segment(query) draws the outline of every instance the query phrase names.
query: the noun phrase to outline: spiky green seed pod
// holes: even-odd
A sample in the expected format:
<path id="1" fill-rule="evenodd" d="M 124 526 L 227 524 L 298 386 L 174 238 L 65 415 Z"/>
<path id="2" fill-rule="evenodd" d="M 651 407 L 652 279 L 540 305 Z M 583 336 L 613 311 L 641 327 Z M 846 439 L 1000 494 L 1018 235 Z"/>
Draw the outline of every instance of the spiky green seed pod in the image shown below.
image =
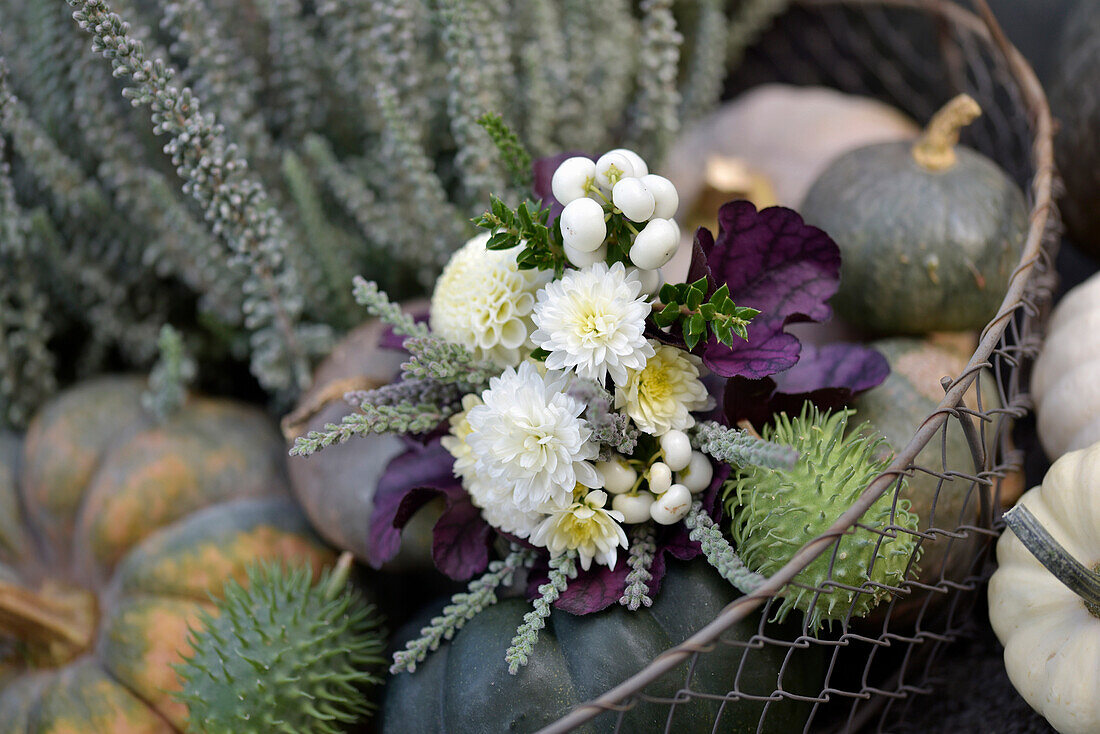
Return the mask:
<path id="1" fill-rule="evenodd" d="M 346 566 L 324 574 L 314 587 L 309 567 L 290 569 L 266 565 L 249 568 L 247 588 L 230 580 L 214 614 L 204 614 L 199 628 L 191 631 L 192 656 L 175 668 L 184 686 L 178 697 L 189 707 L 189 731 L 205 734 L 338 734 L 373 710 L 365 690 L 381 681 L 372 671 L 383 662 L 384 642 L 377 613 L 347 583 Z"/>
<path id="2" fill-rule="evenodd" d="M 805 543 L 823 533 L 888 465 L 890 458 L 881 456 L 884 440 L 865 425 L 845 437 L 851 410 L 823 413 L 807 401 L 800 416 L 792 420 L 785 413 L 777 416 L 775 428 L 765 428 L 765 439 L 795 448 L 802 458 L 790 469 L 749 466 L 725 483 L 724 496 L 731 523 L 731 536 L 743 562 L 752 570 L 768 577 L 785 565 Z M 916 530 L 919 522 L 907 499 L 894 501 L 894 492 L 888 491 L 867 510 L 856 529 L 841 537 L 835 555 L 831 546 L 797 575 L 786 591 L 775 616 L 781 621 L 794 608 L 807 614 L 809 631 L 816 632 L 824 623 L 850 616 L 865 616 L 891 592 L 877 585 L 897 586 L 918 568 L 909 565 L 918 537 L 900 530 L 884 535 L 868 530 L 892 527 Z M 860 588 L 860 592 L 829 585 L 825 582 Z"/>

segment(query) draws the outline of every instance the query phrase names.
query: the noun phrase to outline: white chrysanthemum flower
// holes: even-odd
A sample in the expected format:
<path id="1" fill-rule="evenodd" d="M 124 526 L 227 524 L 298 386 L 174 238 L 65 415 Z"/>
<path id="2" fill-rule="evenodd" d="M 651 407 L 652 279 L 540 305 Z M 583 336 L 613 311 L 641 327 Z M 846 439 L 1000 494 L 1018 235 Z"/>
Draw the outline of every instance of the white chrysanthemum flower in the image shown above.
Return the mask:
<path id="1" fill-rule="evenodd" d="M 494 482 L 481 480 L 476 471 L 477 458 L 466 441 L 472 430 L 467 416 L 471 409 L 484 403 L 476 394 L 469 394 L 463 397 L 462 405 L 463 410 L 450 418 L 450 434 L 441 439 L 442 446 L 455 458 L 454 473 L 460 478 L 474 505 L 482 510 L 482 517 L 492 526 L 521 538 L 527 538 L 545 516 L 538 512 L 523 512 L 516 507 L 508 488 Z"/>
<path id="2" fill-rule="evenodd" d="M 604 263 L 597 263 L 587 269 L 569 271 L 559 280 L 548 283 L 539 293 L 533 316 L 537 329 L 532 335 L 533 343 L 550 352 L 545 364 L 552 369 L 575 369 L 580 376 L 602 382 L 608 373 L 617 385 L 626 382 L 628 370 L 641 370 L 654 351 L 644 336 L 645 319 L 651 309 L 641 291 L 641 283 L 633 273 L 628 274 L 621 262 L 609 267 Z"/>
<path id="3" fill-rule="evenodd" d="M 465 438 L 476 458 L 475 472 L 482 481 L 495 484 L 510 492 L 514 506 L 522 512 L 549 511 L 567 506 L 572 502 L 573 489 L 578 482 L 589 487 L 602 487 L 601 478 L 591 462 L 598 455 L 598 445 L 591 440 L 592 429 L 580 416 L 586 406 L 578 400 L 566 394 L 567 376 L 551 370 L 544 377 L 532 363 L 526 361 L 516 370 L 510 367 L 498 377 L 491 379 L 489 387 L 482 395 L 483 405 L 472 407 L 467 416 L 472 432 Z"/>
<path id="4" fill-rule="evenodd" d="M 608 496 L 603 490 L 594 490 L 565 508 L 554 513 L 541 522 L 530 537 L 531 543 L 537 546 L 545 546 L 554 558 L 569 550 L 575 550 L 579 556 L 582 569 L 589 570 L 593 559 L 613 570 L 616 564 L 618 547 L 628 548 L 627 536 L 620 524 L 625 520 L 620 511 L 604 509 Z"/>
<path id="5" fill-rule="evenodd" d="M 516 263 L 517 248 L 506 250 L 488 250 L 486 246 L 491 234 L 485 233 L 470 240 L 453 255 L 437 281 L 431 300 L 430 324 L 432 331 L 450 341 L 469 347 L 477 358 L 503 365 L 517 365 L 523 356 L 523 350 L 532 348 L 529 335 L 533 329 L 531 314 L 535 304 L 535 294 L 551 275 L 548 271 L 521 270 Z"/>
<path id="6" fill-rule="evenodd" d="M 659 436 L 673 429 L 686 430 L 696 423 L 691 411 L 710 409 L 712 404 L 710 397 L 700 378 L 701 359 L 679 348 L 653 342 L 656 351 L 642 370 L 631 370 L 628 379 L 615 391 L 615 409 L 625 408 L 625 412 L 643 432 Z"/>

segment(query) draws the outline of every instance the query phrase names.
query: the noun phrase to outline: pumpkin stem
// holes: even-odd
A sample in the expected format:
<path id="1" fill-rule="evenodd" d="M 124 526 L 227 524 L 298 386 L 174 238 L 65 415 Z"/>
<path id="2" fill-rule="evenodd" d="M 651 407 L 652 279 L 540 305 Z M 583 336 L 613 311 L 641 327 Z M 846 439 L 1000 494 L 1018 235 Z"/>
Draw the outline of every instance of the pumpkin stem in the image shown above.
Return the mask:
<path id="1" fill-rule="evenodd" d="M 1082 598 L 1087 610 L 1095 617 L 1100 618 L 1100 571 L 1089 568 L 1073 557 L 1049 532 L 1039 521 L 1029 509 L 1020 504 L 1005 513 L 1003 517 L 1008 527 L 1020 541 L 1036 558 L 1045 567 L 1066 586 Z"/>
<path id="2" fill-rule="evenodd" d="M 957 158 L 955 147 L 958 143 L 961 129 L 971 123 L 981 115 L 981 108 L 973 98 L 966 94 L 960 94 L 951 100 L 932 117 L 921 136 L 912 146 L 912 154 L 917 163 L 927 170 L 937 172 L 949 169 L 955 165 Z"/>
<path id="3" fill-rule="evenodd" d="M 96 626 L 96 613 L 94 597 L 86 592 L 60 589 L 47 586 L 39 591 L 34 591 L 10 582 L 0 580 L 0 637 L 7 636 L 24 643 L 35 660 L 49 664 L 58 663 L 72 659 L 91 646 Z"/>
<path id="4" fill-rule="evenodd" d="M 330 600 L 336 598 L 343 590 L 347 585 L 350 573 L 354 560 L 353 554 L 348 551 L 344 551 L 339 557 L 329 577 L 323 592 L 324 598 Z"/>

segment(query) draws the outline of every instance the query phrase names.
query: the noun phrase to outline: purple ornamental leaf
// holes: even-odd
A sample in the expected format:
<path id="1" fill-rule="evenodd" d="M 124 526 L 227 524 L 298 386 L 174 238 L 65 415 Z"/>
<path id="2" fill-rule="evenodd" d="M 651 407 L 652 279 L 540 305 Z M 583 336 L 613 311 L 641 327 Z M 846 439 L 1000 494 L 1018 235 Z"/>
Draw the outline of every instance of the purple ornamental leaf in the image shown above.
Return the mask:
<path id="1" fill-rule="evenodd" d="M 752 380 L 742 377 L 733 377 L 727 383 L 724 401 L 727 418 L 732 425 L 741 420 L 748 420 L 758 428 L 769 422 L 774 413 L 785 412 L 789 415 L 799 413 L 805 401 L 809 400 L 822 409 L 836 409 L 847 405 L 858 395 L 882 383 L 890 373 L 888 360 L 872 348 L 854 344 L 839 343 L 819 347 L 804 345 L 799 362 L 787 371 L 758 380 Z"/>
<path id="2" fill-rule="evenodd" d="M 490 529 L 453 473 L 453 459 L 437 439 L 423 446 L 411 444 L 408 450 L 391 461 L 376 488 L 367 549 L 371 566 L 378 568 L 397 554 L 400 544 L 400 533 L 416 511 L 437 497 L 444 497 L 445 509 L 433 529 L 433 558 L 440 571 L 455 579 L 466 579 L 484 570 L 489 562 L 488 549 L 491 537 Z"/>
<path id="3" fill-rule="evenodd" d="M 789 369 L 798 361 L 801 346 L 799 340 L 783 330 L 787 324 L 802 321 L 824 321 L 832 315 L 827 301 L 835 294 L 839 283 L 840 251 L 834 241 L 822 230 L 806 224 L 795 211 L 780 207 L 771 207 L 758 211 L 750 201 L 736 201 L 725 204 L 719 211 L 719 234 L 708 260 L 716 282 L 728 285 L 731 298 L 740 306 L 749 306 L 762 311 L 748 326 L 748 341 L 735 339 L 733 347 L 728 347 L 711 338 L 703 353 L 704 363 L 714 372 L 725 377 L 741 376 L 756 380 Z"/>

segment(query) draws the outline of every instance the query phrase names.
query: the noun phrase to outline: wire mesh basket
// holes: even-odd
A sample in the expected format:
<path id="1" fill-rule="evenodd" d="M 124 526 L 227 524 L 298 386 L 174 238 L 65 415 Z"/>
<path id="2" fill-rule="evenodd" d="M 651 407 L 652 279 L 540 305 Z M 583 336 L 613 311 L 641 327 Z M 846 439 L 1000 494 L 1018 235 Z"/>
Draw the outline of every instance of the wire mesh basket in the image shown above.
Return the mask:
<path id="1" fill-rule="evenodd" d="M 1050 303 L 1054 282 L 1053 258 L 1058 242 L 1057 214 L 1052 205 L 1051 119 L 1044 94 L 1027 63 L 1007 41 L 982 0 L 974 0 L 978 14 L 946 0 L 798 0 L 748 54 L 729 92 L 769 81 L 830 86 L 846 92 L 875 96 L 924 121 L 953 94 L 966 91 L 980 103 L 985 114 L 964 133 L 962 142 L 994 159 L 1026 191 L 1031 210 L 1028 235 L 1000 310 L 982 332 L 978 346 L 961 374 L 945 376 L 943 401 L 918 425 L 885 474 L 877 478 L 825 534 L 812 540 L 756 593 L 738 598 L 693 637 L 655 658 L 646 668 L 597 699 L 581 705 L 542 732 L 566 732 L 598 716 L 625 732 L 624 713 L 643 700 L 664 706 L 669 713 L 665 731 L 672 731 L 675 709 L 701 699 L 719 702 L 713 732 L 732 729 L 722 712 L 745 700 L 764 708 L 756 731 L 767 730 L 769 708 L 800 700 L 809 712 L 803 731 L 886 730 L 903 718 L 914 700 L 933 691 L 936 657 L 965 631 L 976 596 L 988 574 L 990 548 L 997 535 L 1002 481 L 1022 466 L 1022 453 L 1012 447 L 1013 426 L 1028 416 L 1027 374 L 1041 343 L 1042 318 Z M 777 636 L 767 622 L 778 603 L 772 596 L 815 558 L 837 551 L 836 538 L 854 525 L 877 498 L 892 491 L 897 502 L 902 477 L 920 473 L 934 476 L 938 483 L 933 505 L 934 526 L 916 533 L 918 544 L 947 544 L 941 573 L 907 579 L 881 606 L 874 621 L 845 619 L 826 634 Z M 741 647 L 740 668 L 747 671 L 756 652 L 779 649 L 785 659 L 770 691 L 739 684 L 723 695 L 703 690 L 693 675 L 702 657 L 728 645 Z M 824 681 L 819 690 L 806 692 L 784 682 L 814 649 L 823 659 Z M 962 466 L 948 461 L 947 432 L 962 431 L 972 454 Z M 679 689 L 674 697 L 646 695 L 648 685 L 665 675 L 679 677 Z M 731 639 L 730 629 L 760 608 L 760 623 L 752 638 Z M 939 443 L 939 461 L 915 463 L 923 448 Z M 881 535 L 914 532 L 895 525 L 878 529 L 858 526 Z M 964 507 L 959 514 L 934 512 L 937 504 Z M 872 591 L 870 580 L 860 590 Z"/>

